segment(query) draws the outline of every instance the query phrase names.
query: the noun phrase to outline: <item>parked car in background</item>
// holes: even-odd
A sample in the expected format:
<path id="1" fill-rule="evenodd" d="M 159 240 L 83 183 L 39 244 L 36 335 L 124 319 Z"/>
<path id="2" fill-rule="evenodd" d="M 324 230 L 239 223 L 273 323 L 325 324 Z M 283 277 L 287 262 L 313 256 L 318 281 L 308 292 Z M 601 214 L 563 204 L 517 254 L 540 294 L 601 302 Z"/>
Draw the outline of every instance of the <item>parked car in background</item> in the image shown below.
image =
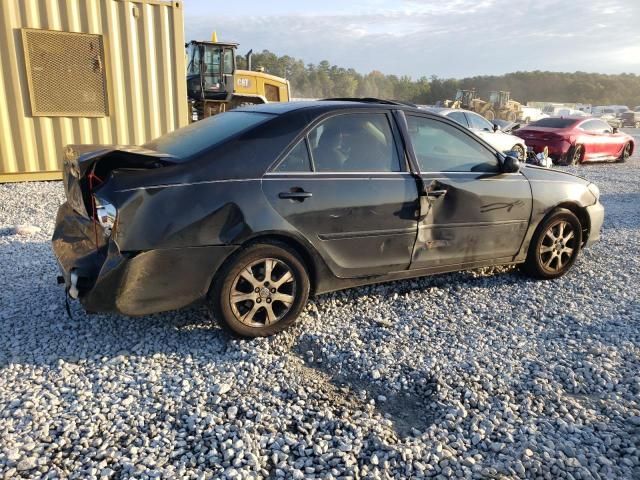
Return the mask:
<path id="1" fill-rule="evenodd" d="M 541 109 L 533 107 L 523 106 L 521 107 L 522 115 L 521 113 L 522 123 L 527 124 L 539 120 L 543 118 L 546 118 L 550 115 L 543 113 Z"/>
<path id="2" fill-rule="evenodd" d="M 627 160 L 634 150 L 635 145 L 633 137 L 614 128 L 599 118 L 568 117 L 550 117 L 533 123 L 516 131 L 515 134 L 523 138 L 535 153 L 541 153 L 548 146 L 549 156 L 555 164 L 576 164 L 591 161 L 614 161 L 623 162 Z"/>
<path id="3" fill-rule="evenodd" d="M 270 335 L 289 327 L 303 310 L 309 295 L 362 285 L 498 264 L 521 264 L 525 273 L 544 280 L 562 276 L 572 267 L 581 249 L 599 239 L 604 214 L 597 187 L 589 181 L 558 171 L 520 165 L 515 157 L 506 156 L 466 128 L 448 118 L 395 102 L 351 101 L 274 103 L 237 109 L 199 121 L 139 147 L 68 146 L 63 164 L 66 200 L 58 210 L 52 242 L 67 290 L 89 311 L 144 315 L 205 301 L 223 326 L 242 336 Z"/>
<path id="4" fill-rule="evenodd" d="M 640 128 L 640 108 L 635 111 L 630 110 L 623 112 L 620 116 L 621 126 L 624 127 Z"/>
<path id="5" fill-rule="evenodd" d="M 428 110 L 453 120 L 469 129 L 488 143 L 501 152 L 514 152 L 520 161 L 525 161 L 527 149 L 525 141 L 521 138 L 504 131 L 497 123 L 493 123 L 489 121 L 482 116 L 474 112 L 461 109 L 437 108 L 426 108 Z M 504 121 L 508 124 L 513 124 L 513 122 Z"/>

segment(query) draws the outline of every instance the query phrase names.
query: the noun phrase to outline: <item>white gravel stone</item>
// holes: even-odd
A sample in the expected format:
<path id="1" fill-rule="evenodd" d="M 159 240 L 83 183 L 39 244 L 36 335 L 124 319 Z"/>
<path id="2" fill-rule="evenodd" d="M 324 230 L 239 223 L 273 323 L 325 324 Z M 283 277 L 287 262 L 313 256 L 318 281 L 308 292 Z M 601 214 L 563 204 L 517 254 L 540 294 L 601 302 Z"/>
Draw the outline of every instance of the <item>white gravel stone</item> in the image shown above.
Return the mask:
<path id="1" fill-rule="evenodd" d="M 49 245 L 57 206 L 64 198 L 62 182 L 0 184 L 0 477 L 59 478 L 425 478 L 640 478 L 640 305 L 636 287 L 640 282 L 640 162 L 636 156 L 627 163 L 562 168 L 595 181 L 601 189 L 606 218 L 601 242 L 584 251 L 570 274 L 552 282 L 532 281 L 510 268 L 485 269 L 417 279 L 338 292 L 313 298 L 294 329 L 272 338 L 247 341 L 230 338 L 197 307 L 139 318 L 86 314 L 72 301 L 72 319 L 65 314 L 63 289 L 56 284 L 57 267 Z M 15 234 L 15 225 L 31 225 L 40 228 L 27 236 Z"/>
<path id="2" fill-rule="evenodd" d="M 23 236 L 30 236 L 38 233 L 41 232 L 41 228 L 34 225 L 19 225 L 14 228 L 14 230 L 15 234 Z"/>

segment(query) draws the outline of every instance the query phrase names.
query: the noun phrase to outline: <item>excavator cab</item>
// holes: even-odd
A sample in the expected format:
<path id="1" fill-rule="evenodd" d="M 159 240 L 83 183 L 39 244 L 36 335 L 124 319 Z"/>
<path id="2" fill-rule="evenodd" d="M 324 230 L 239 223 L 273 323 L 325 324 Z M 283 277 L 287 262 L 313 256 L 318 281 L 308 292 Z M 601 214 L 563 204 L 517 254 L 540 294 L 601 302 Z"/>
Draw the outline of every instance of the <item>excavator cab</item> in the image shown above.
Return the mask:
<path id="1" fill-rule="evenodd" d="M 489 101 L 494 107 L 498 109 L 507 108 L 510 98 L 510 91 L 490 91 Z"/>
<path id="2" fill-rule="evenodd" d="M 187 97 L 192 122 L 242 106 L 273 102 L 290 101 L 290 86 L 288 80 L 260 71 L 252 71 L 252 49 L 245 55 L 246 70 L 236 69 L 236 51 L 239 44 L 228 42 L 218 42 L 215 31 L 210 41 L 192 41 L 186 44 L 187 82 Z"/>
<path id="3" fill-rule="evenodd" d="M 234 90 L 233 79 L 236 68 L 235 59 L 235 54 L 238 44 L 234 43 L 208 42 L 202 41 L 192 41 L 186 45 L 187 52 L 187 93 L 189 98 L 196 101 L 217 100 L 229 100 Z"/>
<path id="4" fill-rule="evenodd" d="M 459 89 L 456 93 L 455 102 L 462 108 L 467 109 L 471 107 L 472 101 L 476 98 L 476 94 L 475 90 L 467 90 Z"/>

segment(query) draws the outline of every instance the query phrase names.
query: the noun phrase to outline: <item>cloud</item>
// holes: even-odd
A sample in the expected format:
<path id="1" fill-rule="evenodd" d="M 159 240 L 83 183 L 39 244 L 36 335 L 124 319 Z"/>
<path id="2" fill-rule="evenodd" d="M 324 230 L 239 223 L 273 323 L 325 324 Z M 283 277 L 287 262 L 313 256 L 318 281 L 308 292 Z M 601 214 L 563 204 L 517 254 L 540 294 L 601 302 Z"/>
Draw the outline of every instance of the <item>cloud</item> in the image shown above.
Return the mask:
<path id="1" fill-rule="evenodd" d="M 222 38 L 241 42 L 241 49 L 270 50 L 279 54 L 286 54 L 315 63 L 325 59 L 332 63 L 366 72 L 376 69 L 388 73 L 418 77 L 425 75 L 454 76 L 493 74 L 522 70 L 598 71 L 604 73 L 625 72 L 640 73 L 640 57 L 637 46 L 640 42 L 640 30 L 636 27 L 640 15 L 640 3 L 636 0 L 592 0 L 587 6 L 564 0 L 466 0 L 432 1 L 406 0 L 399 2 L 388 2 L 355 0 L 347 8 L 320 14 L 283 13 L 259 16 L 207 14 L 190 15 L 187 8 L 185 24 L 187 39 L 209 39 L 212 25 L 223 25 Z"/>

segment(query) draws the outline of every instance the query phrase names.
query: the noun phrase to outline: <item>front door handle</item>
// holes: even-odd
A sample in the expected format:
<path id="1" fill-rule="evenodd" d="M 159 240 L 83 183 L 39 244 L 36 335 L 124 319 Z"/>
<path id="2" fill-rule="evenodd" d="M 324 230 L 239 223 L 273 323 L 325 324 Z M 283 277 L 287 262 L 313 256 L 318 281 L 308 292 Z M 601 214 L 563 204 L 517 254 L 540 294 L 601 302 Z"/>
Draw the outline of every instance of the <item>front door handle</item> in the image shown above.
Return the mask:
<path id="1" fill-rule="evenodd" d="M 426 196 L 430 198 L 439 198 L 444 196 L 445 194 L 446 196 L 447 190 L 442 189 L 444 190 L 436 190 L 428 191 L 426 192 Z"/>
<path id="2" fill-rule="evenodd" d="M 312 193 L 301 190 L 297 190 L 286 192 L 279 192 L 279 198 L 284 199 L 289 199 L 299 201 L 301 202 L 308 198 L 312 197 Z"/>

